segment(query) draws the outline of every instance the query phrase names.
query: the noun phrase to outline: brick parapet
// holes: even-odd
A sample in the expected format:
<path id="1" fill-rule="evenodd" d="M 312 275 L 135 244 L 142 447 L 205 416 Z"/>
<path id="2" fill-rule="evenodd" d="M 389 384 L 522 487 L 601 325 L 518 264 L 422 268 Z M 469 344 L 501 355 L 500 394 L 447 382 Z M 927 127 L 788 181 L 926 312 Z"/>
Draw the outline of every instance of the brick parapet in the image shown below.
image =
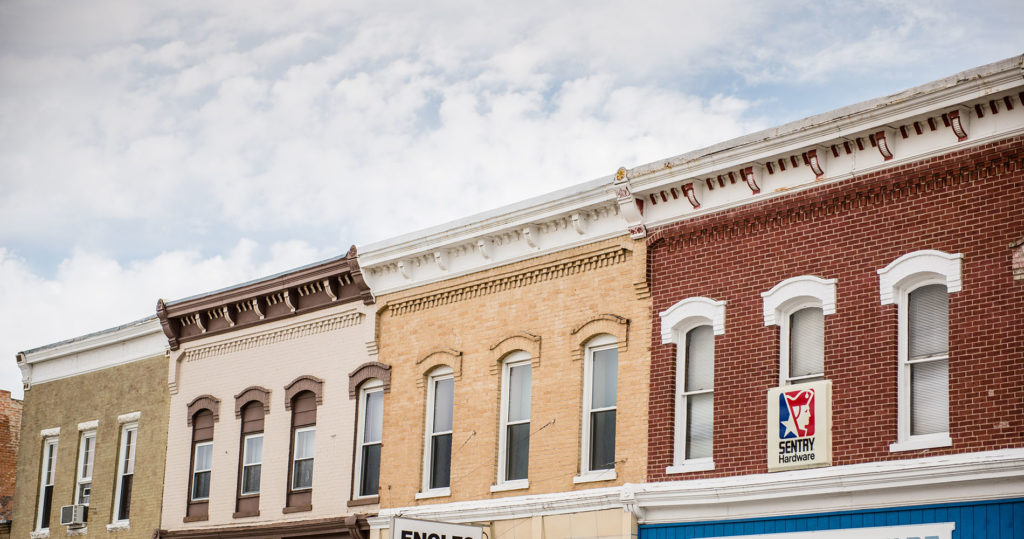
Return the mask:
<path id="1" fill-rule="evenodd" d="M 778 383 L 779 328 L 763 325 L 761 293 L 788 277 L 808 274 L 838 279 L 836 314 L 825 317 L 825 370 L 834 385 L 834 465 L 1024 446 L 1024 374 L 1019 368 L 1024 356 L 1024 282 L 1013 280 L 1010 246 L 1024 234 L 1024 137 L 1014 137 L 771 199 L 654 229 L 649 237 L 648 275 L 655 314 L 688 297 L 701 296 L 727 301 L 725 334 L 715 338 L 715 471 L 666 475 L 666 467 L 672 464 L 675 393 L 675 345 L 661 345 L 660 319 L 653 317 L 647 480 L 654 481 L 765 473 L 765 391 Z M 877 271 L 903 254 L 924 248 L 963 254 L 963 291 L 950 295 L 950 427 L 953 447 L 897 453 L 888 450 L 897 437 L 896 362 L 896 306 L 880 304 Z"/>
<path id="2" fill-rule="evenodd" d="M 12 399 L 10 391 L 0 390 L 0 522 L 10 521 L 13 515 L 13 505 L 15 490 L 15 474 L 18 455 L 20 430 L 23 407 L 23 400 Z"/>

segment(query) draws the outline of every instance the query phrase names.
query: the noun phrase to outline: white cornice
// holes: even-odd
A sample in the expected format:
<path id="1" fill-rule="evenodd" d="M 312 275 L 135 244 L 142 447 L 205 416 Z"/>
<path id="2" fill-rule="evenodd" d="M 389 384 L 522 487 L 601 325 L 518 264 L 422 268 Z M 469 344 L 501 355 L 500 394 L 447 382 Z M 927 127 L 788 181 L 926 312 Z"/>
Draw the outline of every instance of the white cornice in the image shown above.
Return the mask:
<path id="1" fill-rule="evenodd" d="M 159 321 L 155 316 L 139 321 L 19 353 L 16 360 L 22 373 L 23 385 L 27 389 L 36 384 L 61 379 L 157 356 L 163 355 L 166 348 L 166 340 L 163 335 Z"/>
<path id="2" fill-rule="evenodd" d="M 378 516 L 368 519 L 373 529 L 387 528 L 391 516 L 404 516 L 451 522 L 482 522 L 552 514 L 577 513 L 617 508 L 633 512 L 642 524 L 751 518 L 966 501 L 998 499 L 1024 496 L 1024 448 L 868 463 L 773 473 L 742 475 L 710 479 L 622 485 L 618 487 L 451 503 L 382 509 Z"/>

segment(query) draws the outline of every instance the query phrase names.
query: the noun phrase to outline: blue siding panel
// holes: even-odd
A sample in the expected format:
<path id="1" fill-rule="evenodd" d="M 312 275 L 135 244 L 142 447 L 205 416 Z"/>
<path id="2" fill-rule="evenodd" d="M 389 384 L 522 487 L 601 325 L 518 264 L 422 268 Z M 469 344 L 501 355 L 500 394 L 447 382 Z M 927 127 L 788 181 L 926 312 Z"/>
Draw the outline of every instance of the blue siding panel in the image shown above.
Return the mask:
<path id="1" fill-rule="evenodd" d="M 782 532 L 828 530 L 941 522 L 954 522 L 956 526 L 952 539 L 1024 539 L 1024 499 L 990 501 L 840 512 L 834 513 L 726 521 L 647 525 L 639 526 L 639 539 L 676 539 L 724 537 L 735 535 L 769 534 Z"/>

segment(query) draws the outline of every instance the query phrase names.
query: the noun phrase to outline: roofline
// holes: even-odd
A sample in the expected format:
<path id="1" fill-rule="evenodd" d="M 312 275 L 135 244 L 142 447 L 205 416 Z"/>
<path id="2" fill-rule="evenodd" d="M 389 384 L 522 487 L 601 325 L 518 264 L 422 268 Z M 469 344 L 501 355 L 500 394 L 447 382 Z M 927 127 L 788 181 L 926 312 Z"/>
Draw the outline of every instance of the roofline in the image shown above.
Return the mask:
<path id="1" fill-rule="evenodd" d="M 162 331 L 159 321 L 155 315 L 147 317 L 125 324 L 42 346 L 17 353 L 18 364 L 33 364 L 66 356 L 79 353 Z"/>

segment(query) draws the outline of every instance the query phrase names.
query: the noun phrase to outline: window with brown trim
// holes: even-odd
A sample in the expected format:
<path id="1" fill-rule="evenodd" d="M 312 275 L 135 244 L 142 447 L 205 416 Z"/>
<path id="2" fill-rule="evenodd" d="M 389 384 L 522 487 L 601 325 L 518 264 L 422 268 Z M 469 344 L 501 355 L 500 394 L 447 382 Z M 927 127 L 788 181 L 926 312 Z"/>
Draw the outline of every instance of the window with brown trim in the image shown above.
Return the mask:
<path id="1" fill-rule="evenodd" d="M 207 520 L 212 471 L 214 420 L 214 415 L 212 411 L 204 408 L 196 412 L 192 417 L 192 439 L 187 513 L 185 518 L 185 522 Z"/>
<path id="2" fill-rule="evenodd" d="M 238 488 L 236 494 L 236 508 L 233 517 L 237 518 L 242 517 L 259 516 L 260 484 L 261 480 L 264 424 L 264 404 L 258 400 L 253 400 L 242 406 L 240 411 L 241 425 L 239 457 Z"/>
<path id="3" fill-rule="evenodd" d="M 311 510 L 316 425 L 317 399 L 313 392 L 307 390 L 295 394 L 289 402 L 292 415 L 291 427 L 287 500 L 284 512 L 294 512 Z"/>

